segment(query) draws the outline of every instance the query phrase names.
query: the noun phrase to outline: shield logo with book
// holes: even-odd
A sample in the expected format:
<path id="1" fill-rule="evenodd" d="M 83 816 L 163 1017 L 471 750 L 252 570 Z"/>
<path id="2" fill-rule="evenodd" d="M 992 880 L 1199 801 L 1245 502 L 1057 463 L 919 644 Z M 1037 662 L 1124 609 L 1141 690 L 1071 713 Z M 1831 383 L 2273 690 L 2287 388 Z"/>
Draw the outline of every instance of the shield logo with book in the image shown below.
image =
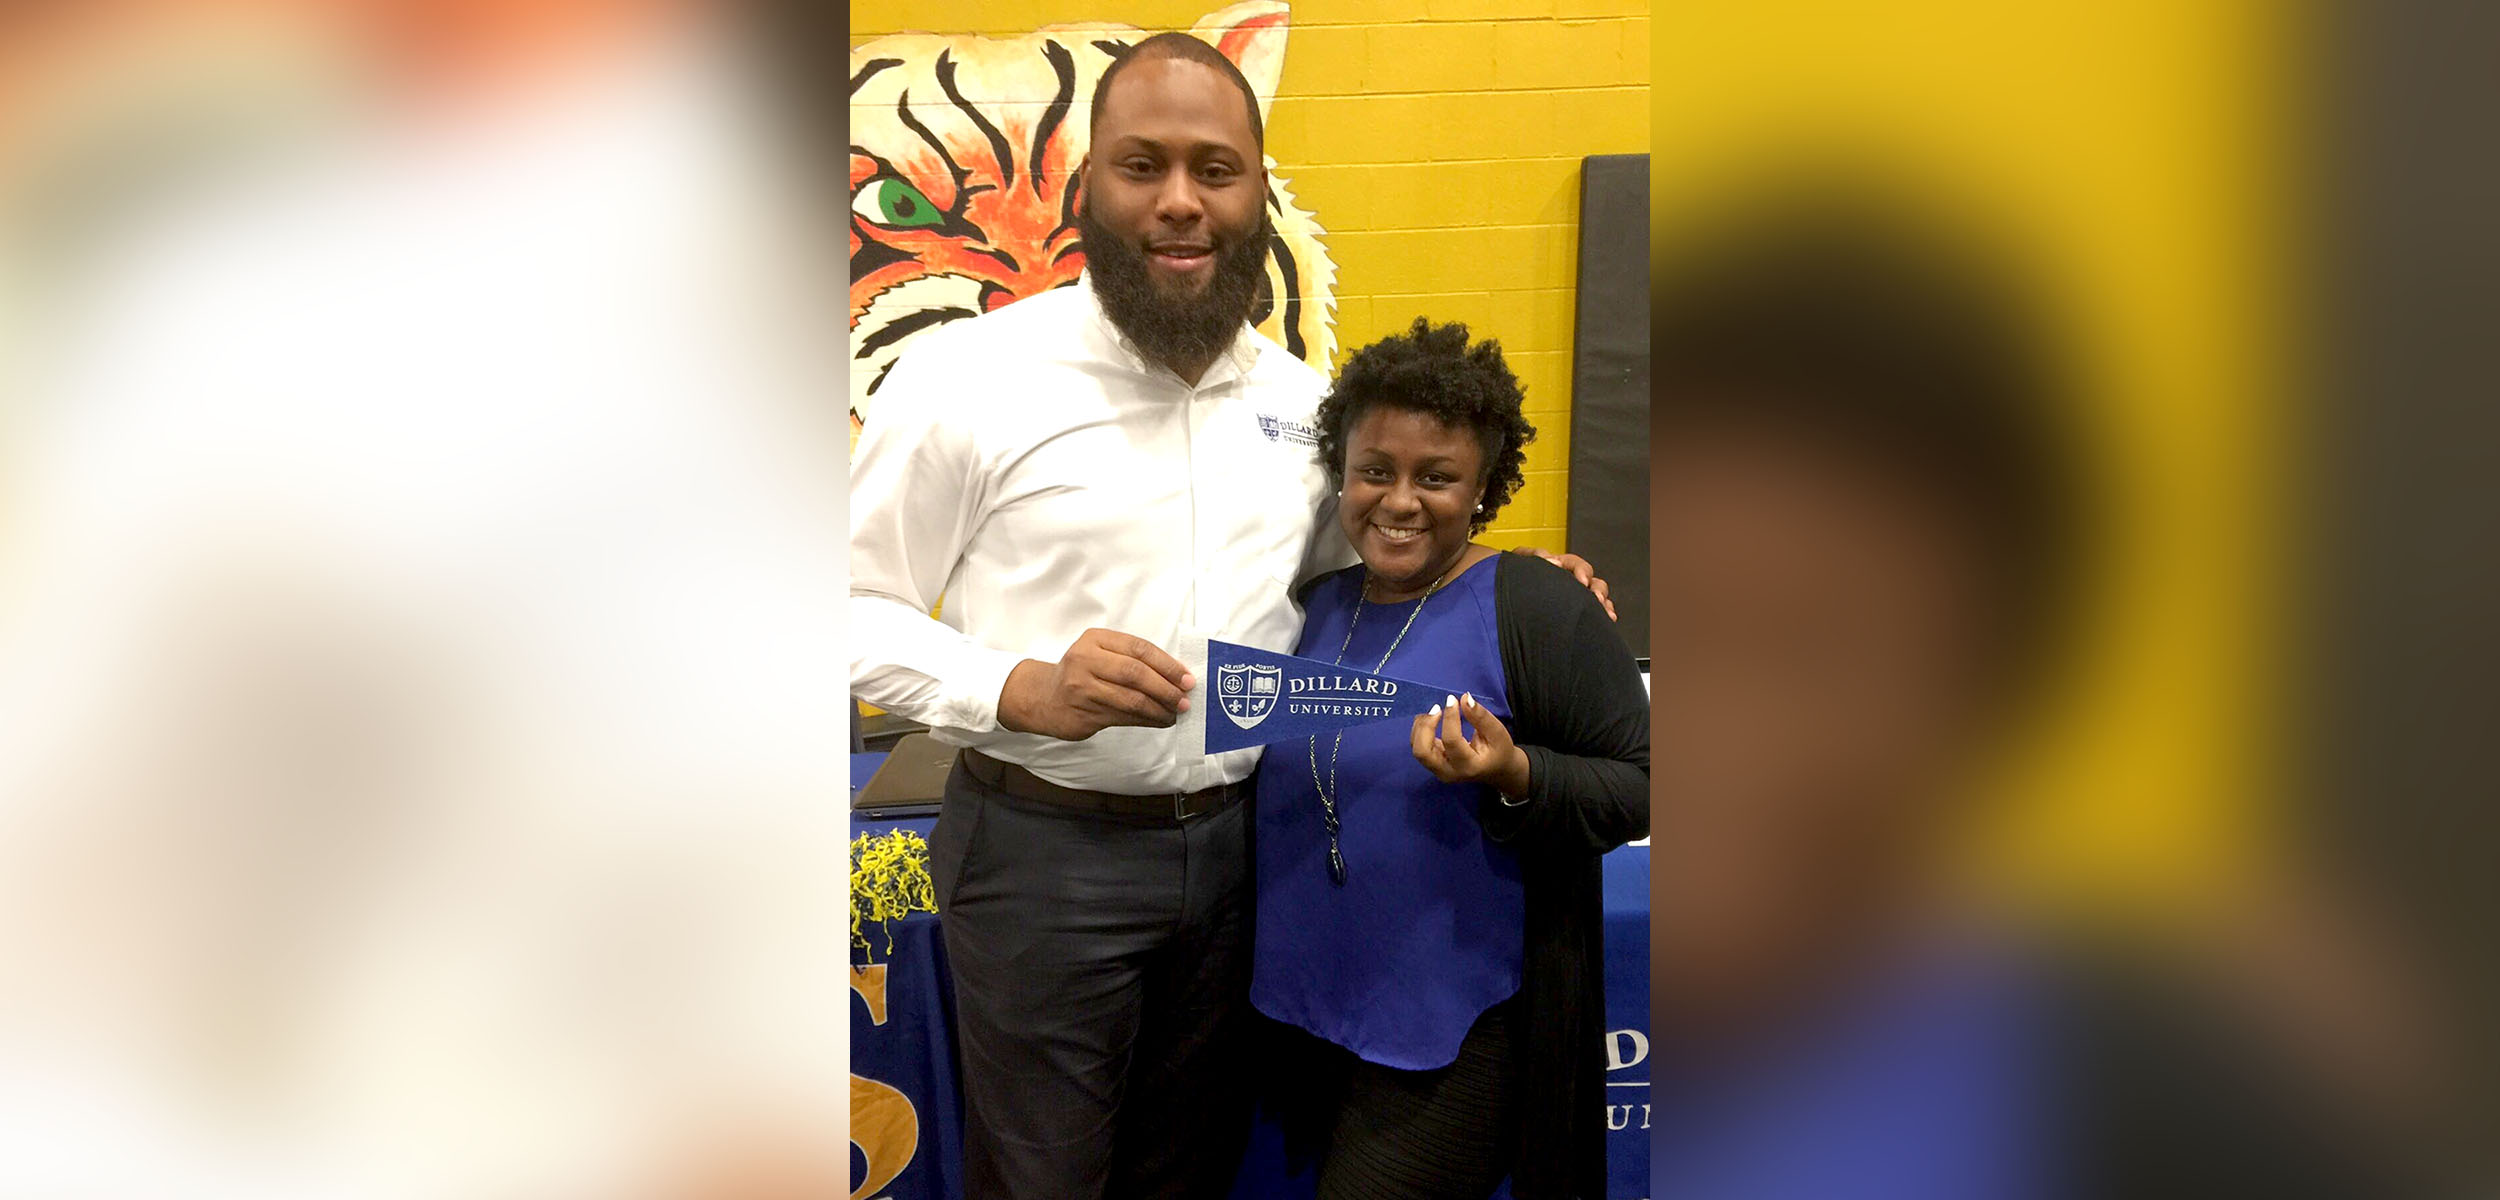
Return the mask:
<path id="1" fill-rule="evenodd" d="M 1280 689 L 1282 670 L 1278 666 L 1247 664 L 1220 664 L 1216 673 L 1216 700 L 1227 718 L 1238 727 L 1246 730 L 1259 724 L 1274 708 Z"/>

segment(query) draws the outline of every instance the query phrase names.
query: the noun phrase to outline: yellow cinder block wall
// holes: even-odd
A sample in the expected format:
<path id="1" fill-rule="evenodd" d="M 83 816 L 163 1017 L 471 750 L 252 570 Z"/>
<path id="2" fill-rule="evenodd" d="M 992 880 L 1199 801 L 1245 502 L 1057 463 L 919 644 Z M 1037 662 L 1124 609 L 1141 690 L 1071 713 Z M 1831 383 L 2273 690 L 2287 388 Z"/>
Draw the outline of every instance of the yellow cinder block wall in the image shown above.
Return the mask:
<path id="1" fill-rule="evenodd" d="M 1464 321 L 1479 335 L 1497 337 L 1525 386 L 1529 414 L 1541 435 L 1529 448 L 1527 485 L 1487 533 L 1493 544 L 1564 547 L 1581 157 L 1648 151 L 1649 20 L 1647 0 L 1307 0 L 1294 8 L 1295 28 L 1270 126 L 1270 151 L 1330 235 L 1327 242 L 1339 268 L 1340 356 L 1422 317 Z"/>
<path id="2" fill-rule="evenodd" d="M 1477 335 L 1498 338 L 1525 386 L 1529 413 L 1541 436 L 1529 449 L 1527 484 L 1486 535 L 1494 545 L 1564 547 L 1580 159 L 1585 155 L 1647 152 L 1649 136 L 1649 21 L 1647 0 L 1296 0 L 1281 82 L 1269 116 L 1267 148 L 1303 208 L 1314 214 L 1337 270 L 1338 358 L 1423 316 L 1466 322 Z M 852 43 L 895 31 L 1021 35 L 1043 25 L 1109 21 L 1151 29 L 1188 29 L 1227 0 L 985 0 L 938 9 L 888 0 L 865 0 L 850 6 Z"/>

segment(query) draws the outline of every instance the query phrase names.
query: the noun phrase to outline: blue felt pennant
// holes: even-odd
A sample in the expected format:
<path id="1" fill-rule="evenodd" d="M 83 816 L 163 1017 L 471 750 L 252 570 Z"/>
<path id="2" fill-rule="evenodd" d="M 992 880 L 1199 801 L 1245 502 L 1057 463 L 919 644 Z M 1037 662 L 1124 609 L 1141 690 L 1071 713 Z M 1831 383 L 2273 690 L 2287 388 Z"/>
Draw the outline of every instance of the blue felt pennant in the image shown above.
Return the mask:
<path id="1" fill-rule="evenodd" d="M 1208 639 L 1207 680 L 1212 706 L 1205 719 L 1205 749 L 1208 754 L 1303 738 L 1356 725 L 1421 715 L 1446 699 L 1451 690 L 1297 656 Z"/>

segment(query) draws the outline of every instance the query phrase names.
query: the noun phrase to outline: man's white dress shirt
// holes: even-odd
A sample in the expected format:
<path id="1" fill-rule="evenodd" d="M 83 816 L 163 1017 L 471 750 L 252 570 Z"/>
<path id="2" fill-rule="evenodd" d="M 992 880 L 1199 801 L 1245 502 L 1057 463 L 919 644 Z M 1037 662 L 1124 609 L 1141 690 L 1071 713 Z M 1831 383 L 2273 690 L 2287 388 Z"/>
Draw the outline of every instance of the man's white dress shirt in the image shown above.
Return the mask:
<path id="1" fill-rule="evenodd" d="M 1008 674 L 1024 658 L 1055 663 L 1086 628 L 1105 627 L 1148 639 L 1203 673 L 1179 648 L 1202 636 L 1289 652 L 1302 621 L 1291 591 L 1299 579 L 1355 560 L 1323 504 L 1334 497 L 1315 451 L 1315 410 L 1326 385 L 1322 375 L 1249 327 L 1194 386 L 1141 356 L 1110 322 L 1086 280 L 932 332 L 893 366 L 853 461 L 851 506 L 853 690 L 857 698 L 931 726 L 938 739 L 1017 763 L 1060 785 L 1131 794 L 1192 790 L 1244 778 L 1257 763 L 1256 749 L 1206 757 L 1195 721 L 1167 730 L 1115 727 L 1079 743 L 1001 729 L 997 704 Z"/>

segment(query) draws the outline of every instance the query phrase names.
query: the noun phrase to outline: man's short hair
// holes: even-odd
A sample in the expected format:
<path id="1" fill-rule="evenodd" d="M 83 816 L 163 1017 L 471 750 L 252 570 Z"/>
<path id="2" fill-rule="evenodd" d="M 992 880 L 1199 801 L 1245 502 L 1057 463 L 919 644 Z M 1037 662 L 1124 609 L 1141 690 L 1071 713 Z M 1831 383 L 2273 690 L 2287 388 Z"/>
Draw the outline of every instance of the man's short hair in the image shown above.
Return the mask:
<path id="1" fill-rule="evenodd" d="M 1118 54 L 1100 77 L 1095 87 L 1089 121 L 1089 135 L 1097 134 L 1105 101 L 1115 80 L 1131 64 L 1152 59 L 1180 59 L 1199 63 L 1217 71 L 1233 83 L 1242 95 L 1255 146 L 1264 153 L 1264 127 L 1255 91 L 1237 66 L 1214 46 L 1190 34 L 1167 32 L 1153 35 Z"/>

